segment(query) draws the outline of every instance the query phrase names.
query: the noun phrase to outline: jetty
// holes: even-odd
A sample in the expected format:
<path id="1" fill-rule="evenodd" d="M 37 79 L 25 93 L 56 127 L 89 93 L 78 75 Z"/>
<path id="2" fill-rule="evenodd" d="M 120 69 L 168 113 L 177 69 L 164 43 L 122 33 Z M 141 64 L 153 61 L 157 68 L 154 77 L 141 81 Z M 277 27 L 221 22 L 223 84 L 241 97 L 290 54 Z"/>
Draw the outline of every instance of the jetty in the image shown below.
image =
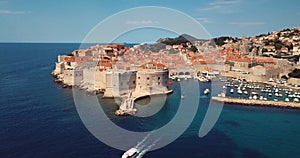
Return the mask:
<path id="1" fill-rule="evenodd" d="M 120 116 L 131 116 L 136 114 L 137 110 L 138 109 L 134 108 L 134 103 L 137 99 L 142 98 L 148 96 L 158 95 L 169 94 L 173 92 L 173 90 L 169 89 L 166 91 L 157 91 L 150 93 L 131 92 L 128 93 L 126 98 L 124 99 L 123 100 L 119 108 L 115 113 L 115 115 Z"/>
<path id="2" fill-rule="evenodd" d="M 132 97 L 132 92 L 131 92 L 129 93 L 128 94 L 128 95 L 122 103 L 119 108 L 115 113 L 115 115 L 120 116 L 134 115 L 135 114 L 137 110 L 134 107 L 134 99 Z"/>
<path id="3" fill-rule="evenodd" d="M 261 106 L 270 107 L 287 108 L 295 108 L 300 109 L 300 103 L 295 102 L 279 101 L 262 100 L 244 99 L 240 98 L 224 97 L 212 97 L 212 100 L 218 102 L 223 102 L 229 104 L 235 104 L 247 106 Z"/>

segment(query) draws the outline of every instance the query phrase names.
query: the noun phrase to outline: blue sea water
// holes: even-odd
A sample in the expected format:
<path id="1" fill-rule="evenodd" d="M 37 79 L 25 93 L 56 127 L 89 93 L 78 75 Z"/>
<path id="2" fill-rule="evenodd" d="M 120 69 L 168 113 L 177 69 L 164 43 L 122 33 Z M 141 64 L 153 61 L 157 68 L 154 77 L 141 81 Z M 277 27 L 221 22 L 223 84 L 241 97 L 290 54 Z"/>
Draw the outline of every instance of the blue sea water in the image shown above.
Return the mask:
<path id="1" fill-rule="evenodd" d="M 66 54 L 79 47 L 79 44 L 9 43 L 1 43 L 0 49 L 0 158 L 6 158 L 41 157 L 46 158 L 61 157 L 84 158 L 116 158 L 121 156 L 123 152 L 108 146 L 99 141 L 87 130 L 79 117 L 75 107 L 71 89 L 64 89 L 54 83 L 50 73 L 53 69 L 58 54 Z M 203 138 L 198 137 L 199 129 L 209 103 L 209 96 L 203 96 L 200 102 L 196 117 L 186 132 L 174 142 L 164 148 L 146 153 L 144 157 L 149 158 L 153 157 L 194 158 L 221 157 L 250 158 L 254 157 L 263 158 L 299 157 L 300 153 L 299 147 L 300 143 L 300 110 L 292 109 L 282 109 L 263 107 L 249 107 L 233 105 L 225 105 L 219 119 L 213 129 Z M 178 83 L 174 82 L 172 86 L 176 90 L 167 99 L 166 104 L 157 115 L 147 118 L 120 118 L 113 115 L 116 105 L 112 100 L 99 100 L 104 102 L 103 107 L 109 118 L 116 120 L 116 124 L 134 131 L 155 129 L 170 121 L 176 112 L 180 98 Z M 200 84 L 202 92 L 205 88 L 210 87 L 209 83 Z M 138 126 L 129 126 L 131 123 Z"/>

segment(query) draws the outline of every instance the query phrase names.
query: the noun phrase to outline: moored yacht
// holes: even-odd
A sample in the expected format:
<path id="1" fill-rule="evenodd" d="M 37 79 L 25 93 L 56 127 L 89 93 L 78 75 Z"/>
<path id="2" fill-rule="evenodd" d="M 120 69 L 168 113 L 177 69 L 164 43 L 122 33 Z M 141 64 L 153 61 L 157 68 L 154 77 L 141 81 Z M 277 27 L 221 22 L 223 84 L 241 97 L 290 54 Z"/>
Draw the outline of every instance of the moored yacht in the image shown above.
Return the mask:
<path id="1" fill-rule="evenodd" d="M 238 94 L 242 94 L 243 93 L 242 90 L 238 89 Z"/>
<path id="2" fill-rule="evenodd" d="M 285 101 L 288 102 L 289 102 L 289 98 L 285 98 Z"/>

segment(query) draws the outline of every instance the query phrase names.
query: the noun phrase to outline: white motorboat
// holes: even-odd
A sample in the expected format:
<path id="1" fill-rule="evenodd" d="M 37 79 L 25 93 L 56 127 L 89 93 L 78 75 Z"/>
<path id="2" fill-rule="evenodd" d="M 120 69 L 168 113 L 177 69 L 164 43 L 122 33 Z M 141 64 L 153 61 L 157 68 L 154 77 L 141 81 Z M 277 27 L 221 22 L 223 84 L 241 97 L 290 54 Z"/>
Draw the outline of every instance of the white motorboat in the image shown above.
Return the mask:
<path id="1" fill-rule="evenodd" d="M 290 101 L 289 98 L 285 98 L 285 101 L 288 102 Z"/>
<path id="2" fill-rule="evenodd" d="M 210 91 L 209 89 L 205 89 L 204 92 L 205 95 L 207 95 L 211 92 Z"/>
<path id="3" fill-rule="evenodd" d="M 267 94 L 271 97 L 272 95 L 272 93 Z"/>
<path id="4" fill-rule="evenodd" d="M 135 158 L 138 154 L 139 153 L 138 149 L 134 148 L 132 148 L 128 150 L 122 155 L 122 158 Z"/>
<path id="5" fill-rule="evenodd" d="M 230 93 L 234 93 L 234 89 L 230 89 Z"/>
<path id="6" fill-rule="evenodd" d="M 242 94 L 243 93 L 242 90 L 238 89 L 238 94 Z"/>
<path id="7" fill-rule="evenodd" d="M 252 92 L 252 95 L 258 95 L 258 93 L 256 92 Z"/>
<path id="8" fill-rule="evenodd" d="M 252 98 L 255 100 L 258 98 L 257 95 L 254 95 Z"/>

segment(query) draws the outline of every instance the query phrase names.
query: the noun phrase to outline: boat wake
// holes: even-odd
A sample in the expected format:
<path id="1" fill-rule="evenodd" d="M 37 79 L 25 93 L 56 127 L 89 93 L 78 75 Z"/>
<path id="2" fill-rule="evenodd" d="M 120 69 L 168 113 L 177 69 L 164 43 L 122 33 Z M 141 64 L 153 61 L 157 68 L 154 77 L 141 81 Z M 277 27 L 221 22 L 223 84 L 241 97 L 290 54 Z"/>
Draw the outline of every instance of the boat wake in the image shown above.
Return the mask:
<path id="1" fill-rule="evenodd" d="M 149 139 L 147 139 L 151 136 L 152 132 L 150 133 L 146 136 L 144 137 L 142 141 L 138 142 L 138 143 L 135 147 L 139 152 L 139 153 L 136 158 L 141 158 L 149 151 L 153 148 L 160 139 L 160 138 L 157 139 L 153 141 Z"/>
<path id="2" fill-rule="evenodd" d="M 157 139 L 156 140 L 151 143 L 153 144 L 147 145 L 149 146 L 144 145 L 140 146 L 142 147 L 138 149 L 139 151 L 139 153 L 137 157 L 135 158 L 141 158 L 149 151 L 153 148 L 160 139 L 161 138 Z"/>
<path id="3" fill-rule="evenodd" d="M 149 133 L 144 137 L 142 141 L 138 142 L 138 144 L 134 147 L 138 149 L 141 147 L 142 147 L 142 145 L 149 137 L 152 133 L 153 132 Z"/>

